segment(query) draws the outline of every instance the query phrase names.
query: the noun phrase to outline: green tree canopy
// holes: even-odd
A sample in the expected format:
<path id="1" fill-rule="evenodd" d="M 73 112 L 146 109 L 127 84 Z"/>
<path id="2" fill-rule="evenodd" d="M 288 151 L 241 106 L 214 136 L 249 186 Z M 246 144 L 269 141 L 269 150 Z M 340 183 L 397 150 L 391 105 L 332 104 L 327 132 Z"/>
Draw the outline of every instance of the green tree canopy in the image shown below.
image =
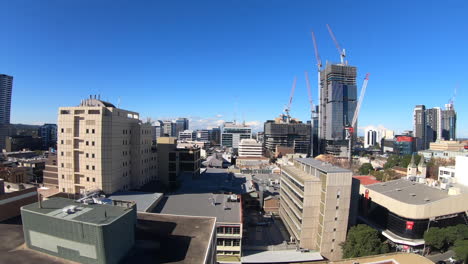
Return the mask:
<path id="1" fill-rule="evenodd" d="M 374 169 L 371 163 L 364 163 L 364 165 L 363 163 L 359 169 L 359 173 L 362 175 L 368 175 L 371 170 L 375 170 Z"/>
<path id="2" fill-rule="evenodd" d="M 366 256 L 379 254 L 388 252 L 388 246 L 384 246 L 378 235 L 378 231 L 364 224 L 361 224 L 353 227 L 349 230 L 347 238 L 345 242 L 341 244 L 343 251 L 343 258 L 350 258 Z"/>
<path id="3" fill-rule="evenodd" d="M 468 263 L 468 240 L 457 240 L 454 245 L 453 250 L 454 251 L 456 255 L 456 259 L 464 261 L 466 263 Z"/>
<path id="4" fill-rule="evenodd" d="M 440 250 L 441 249 L 445 246 L 446 240 L 446 234 L 443 229 L 441 229 L 437 227 L 430 227 L 424 234 L 424 240 L 426 244 L 432 248 Z"/>

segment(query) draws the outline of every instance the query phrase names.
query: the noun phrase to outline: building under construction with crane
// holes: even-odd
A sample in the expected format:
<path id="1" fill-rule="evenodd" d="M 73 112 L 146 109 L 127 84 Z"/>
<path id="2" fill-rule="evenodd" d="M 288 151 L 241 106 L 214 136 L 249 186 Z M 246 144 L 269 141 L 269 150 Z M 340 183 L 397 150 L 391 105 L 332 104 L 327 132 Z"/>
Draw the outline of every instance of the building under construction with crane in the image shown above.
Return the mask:
<path id="1" fill-rule="evenodd" d="M 294 78 L 288 103 L 284 110 L 284 113 L 274 120 L 267 120 L 264 124 L 264 147 L 266 155 L 273 157 L 273 156 L 277 157 L 282 155 L 291 153 L 310 154 L 311 138 L 311 125 L 308 123 L 303 123 L 297 119 L 291 117 L 290 112 L 296 85 L 296 78 Z"/>
<path id="2" fill-rule="evenodd" d="M 282 115 L 274 120 L 267 120 L 264 124 L 264 146 L 267 154 L 278 156 L 281 151 L 281 147 L 290 148 L 294 154 L 295 153 L 308 154 L 310 149 L 311 126 L 307 123 L 304 123 L 294 118 L 291 118 L 286 115 Z"/>
<path id="3" fill-rule="evenodd" d="M 357 71 L 357 67 L 348 65 L 348 63 L 345 59 L 346 55 L 345 49 L 341 48 L 337 40 L 330 27 L 327 25 L 328 30 L 340 54 L 341 63 L 335 64 L 330 64 L 327 62 L 324 69 L 322 69 L 322 63 L 319 55 L 314 33 L 312 31 L 312 37 L 317 61 L 319 94 L 318 119 L 318 137 L 319 153 L 332 154 L 336 156 L 347 157 L 350 159 L 352 150 L 352 143 L 356 137 L 357 119 L 367 84 L 368 78 L 368 74 L 363 85 L 359 99 L 357 97 L 357 85 L 356 81 Z"/>

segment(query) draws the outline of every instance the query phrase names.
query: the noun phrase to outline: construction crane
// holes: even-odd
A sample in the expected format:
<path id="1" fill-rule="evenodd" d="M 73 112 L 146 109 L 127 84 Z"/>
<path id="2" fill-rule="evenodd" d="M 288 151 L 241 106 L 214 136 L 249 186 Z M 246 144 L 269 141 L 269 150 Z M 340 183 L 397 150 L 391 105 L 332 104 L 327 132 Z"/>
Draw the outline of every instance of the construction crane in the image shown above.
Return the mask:
<path id="1" fill-rule="evenodd" d="M 311 107 L 311 156 L 313 157 L 314 154 L 319 154 L 317 153 L 313 153 L 314 139 L 314 125 L 315 127 L 314 121 L 318 114 L 318 113 L 314 104 L 313 105 L 311 90 L 307 72 L 306 73 L 306 79 L 308 92 L 309 96 L 309 100 Z M 311 34 L 315 53 L 317 69 L 317 76 L 318 100 L 320 97 L 320 76 L 322 68 L 322 63 L 318 49 L 318 47 L 315 36 L 314 32 L 312 30 Z M 321 143 L 318 141 L 317 143 L 318 147 Z M 319 139 L 317 136 L 317 140 L 320 140 Z"/>
<path id="2" fill-rule="evenodd" d="M 305 70 L 305 75 L 307 88 L 308 94 L 309 103 L 311 108 L 311 137 L 310 156 L 313 157 L 314 157 L 314 125 L 315 127 L 314 120 L 315 120 L 317 115 L 316 110 L 316 108 L 313 102 L 312 96 L 310 83 L 307 70 L 306 72 Z"/>
<path id="3" fill-rule="evenodd" d="M 293 82 L 291 90 L 291 92 L 288 104 L 287 105 L 284 110 L 285 114 L 286 114 L 287 122 L 289 123 L 291 119 L 290 113 L 290 109 L 292 104 L 293 99 L 296 86 L 296 83 L 297 79 L 295 75 Z"/>
<path id="4" fill-rule="evenodd" d="M 351 124 L 347 123 L 349 124 L 345 127 L 346 134 L 346 138 L 348 141 L 348 158 L 349 166 L 351 169 L 352 161 L 352 152 L 353 140 L 354 128 L 356 124 L 360 109 L 366 90 L 370 74 L 368 73 L 367 73 L 363 83 L 359 97 L 357 104 Z"/>
<path id="5" fill-rule="evenodd" d="M 341 63 L 343 65 L 345 65 L 345 61 L 346 53 L 345 49 L 342 49 L 337 40 L 330 26 L 328 24 L 326 25 L 330 35 L 340 55 Z M 347 65 L 347 62 L 346 63 Z"/>

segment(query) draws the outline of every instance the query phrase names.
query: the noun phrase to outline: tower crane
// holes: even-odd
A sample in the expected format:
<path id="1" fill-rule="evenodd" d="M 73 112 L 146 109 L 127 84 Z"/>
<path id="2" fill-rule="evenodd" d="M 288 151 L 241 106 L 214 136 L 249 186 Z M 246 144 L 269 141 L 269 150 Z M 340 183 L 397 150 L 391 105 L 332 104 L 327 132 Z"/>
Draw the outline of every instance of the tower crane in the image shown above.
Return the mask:
<path id="1" fill-rule="evenodd" d="M 346 53 L 345 49 L 342 49 L 337 40 L 330 26 L 328 24 L 326 25 L 330 35 L 340 55 L 341 63 L 343 65 L 345 65 L 345 61 Z M 347 65 L 347 62 L 346 63 Z"/>
<path id="2" fill-rule="evenodd" d="M 317 115 L 316 110 L 316 108 L 313 102 L 312 96 L 310 83 L 307 70 L 306 72 L 305 70 L 306 86 L 307 84 L 308 97 L 311 109 L 311 137 L 310 156 L 313 157 L 314 157 L 314 125 L 315 127 L 314 120 L 315 120 Z"/>
<path id="3" fill-rule="evenodd" d="M 308 73 L 306 71 L 306 79 L 309 98 L 309 100 L 311 107 L 311 154 L 312 158 L 314 154 L 319 154 L 317 153 L 313 153 L 314 139 L 314 130 L 315 123 L 314 125 L 314 120 L 318 114 L 316 110 L 315 106 L 313 103 Z M 320 76 L 322 68 L 322 63 L 318 49 L 318 48 L 314 32 L 312 30 L 311 34 L 315 53 L 317 69 L 317 76 L 318 100 L 320 100 Z M 318 147 L 319 146 L 321 142 L 317 142 Z M 319 137 L 317 137 L 317 140 L 319 140 Z"/>
<path id="4" fill-rule="evenodd" d="M 348 160 L 350 168 L 351 168 L 352 160 L 352 152 L 353 140 L 354 128 L 356 124 L 360 109 L 366 90 L 370 74 L 368 73 L 367 73 L 363 83 L 359 97 L 357 104 L 351 124 L 348 124 L 345 128 L 346 134 L 346 138 L 348 141 Z"/>
<path id="5" fill-rule="evenodd" d="M 296 86 L 296 83 L 297 79 L 295 75 L 293 82 L 291 90 L 291 92 L 288 104 L 287 105 L 284 110 L 285 114 L 286 112 L 287 122 L 290 122 L 291 117 L 290 114 L 290 110 L 292 103 Z"/>

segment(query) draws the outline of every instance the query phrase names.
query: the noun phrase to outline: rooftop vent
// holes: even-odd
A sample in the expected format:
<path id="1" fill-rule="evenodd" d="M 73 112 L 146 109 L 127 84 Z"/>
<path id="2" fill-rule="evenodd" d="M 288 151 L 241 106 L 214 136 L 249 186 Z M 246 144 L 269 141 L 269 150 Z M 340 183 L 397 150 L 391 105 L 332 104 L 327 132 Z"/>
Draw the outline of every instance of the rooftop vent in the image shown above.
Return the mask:
<path id="1" fill-rule="evenodd" d="M 425 198 L 425 199 L 423 200 L 427 202 L 431 200 L 429 198 Z"/>
<path id="2" fill-rule="evenodd" d="M 415 197 L 417 195 L 414 193 L 410 193 L 410 196 Z"/>
<path id="3" fill-rule="evenodd" d="M 400 188 L 398 188 L 394 190 L 398 191 L 402 191 L 401 190 Z"/>

